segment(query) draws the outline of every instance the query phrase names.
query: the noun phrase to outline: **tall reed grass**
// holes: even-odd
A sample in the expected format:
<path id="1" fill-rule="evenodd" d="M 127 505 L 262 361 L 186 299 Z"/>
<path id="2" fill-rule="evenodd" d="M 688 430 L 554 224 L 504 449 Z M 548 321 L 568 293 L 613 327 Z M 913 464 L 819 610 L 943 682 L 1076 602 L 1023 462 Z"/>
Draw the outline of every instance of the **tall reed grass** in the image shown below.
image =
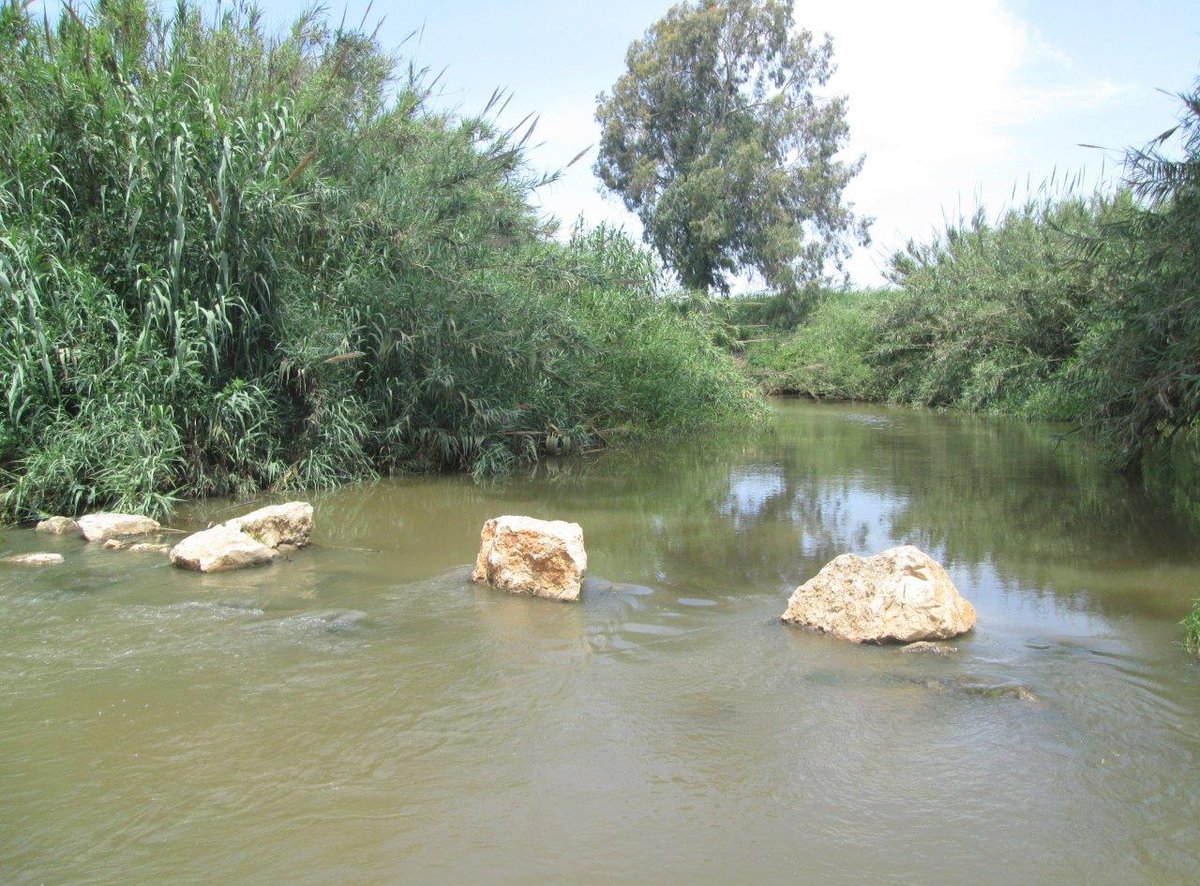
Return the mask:
<path id="1" fill-rule="evenodd" d="M 657 297 L 655 268 L 645 254 L 617 231 L 581 231 L 564 246 L 530 206 L 531 192 L 551 179 L 528 169 L 523 152 L 529 129 L 501 131 L 491 119 L 501 94 L 478 116 L 460 118 L 431 109 L 426 73 L 404 66 L 365 31 L 332 26 L 321 12 L 308 12 L 281 35 L 268 34 L 253 6 L 238 2 L 210 14 L 189 0 L 165 12 L 138 0 L 109 0 L 84 17 L 67 6 L 57 22 L 35 17 L 18 1 L 0 6 L 0 418 L 0 517 L 11 520 L 105 506 L 162 514 L 180 497 L 321 486 L 403 469 L 497 472 L 556 451 L 594 447 L 618 435 L 667 431 L 748 415 L 754 407 L 729 358 L 712 344 L 711 329 Z"/>

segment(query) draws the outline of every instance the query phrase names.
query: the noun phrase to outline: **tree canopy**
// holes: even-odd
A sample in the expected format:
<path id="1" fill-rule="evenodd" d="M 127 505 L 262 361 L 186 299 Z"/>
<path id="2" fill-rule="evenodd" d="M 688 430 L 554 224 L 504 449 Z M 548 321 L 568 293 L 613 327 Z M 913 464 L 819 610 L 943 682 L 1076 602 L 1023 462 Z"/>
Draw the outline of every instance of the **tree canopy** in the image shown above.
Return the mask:
<path id="1" fill-rule="evenodd" d="M 832 43 L 828 35 L 818 42 L 808 30 L 794 30 L 790 4 L 779 0 L 704 0 L 676 5 L 627 50 L 627 69 L 608 94 L 599 95 L 596 117 L 603 131 L 595 173 L 643 222 L 646 239 L 687 287 L 728 291 L 730 275 L 752 268 L 778 290 L 793 290 L 822 277 L 828 264 L 839 268 L 851 241 L 866 242 L 867 222 L 856 217 L 842 197 L 846 185 L 861 168 L 862 159 L 844 163 L 835 158 L 848 137 L 845 97 L 820 97 L 814 90 L 826 85 L 834 70 Z"/>

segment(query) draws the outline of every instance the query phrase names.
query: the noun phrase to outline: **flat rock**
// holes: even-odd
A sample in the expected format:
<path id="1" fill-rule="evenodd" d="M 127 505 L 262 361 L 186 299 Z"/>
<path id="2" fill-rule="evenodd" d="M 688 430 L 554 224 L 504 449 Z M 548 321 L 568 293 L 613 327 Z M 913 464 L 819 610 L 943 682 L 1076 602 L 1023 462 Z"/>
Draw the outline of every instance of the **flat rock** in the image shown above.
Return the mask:
<path id="1" fill-rule="evenodd" d="M 160 530 L 160 524 L 153 519 L 139 515 L 102 512 L 81 517 L 78 523 L 81 533 L 88 542 L 103 542 L 113 538 L 153 534 Z"/>
<path id="2" fill-rule="evenodd" d="M 81 528 L 75 520 L 61 516 L 53 516 L 36 524 L 36 531 L 46 533 L 60 535 L 81 535 Z"/>
<path id="3" fill-rule="evenodd" d="M 41 566 L 58 565 L 64 562 L 63 555 L 56 553 L 38 552 L 10 556 L 3 558 L 3 562 L 15 565 L 28 566 Z"/>
<path id="4" fill-rule="evenodd" d="M 313 506 L 308 502 L 294 501 L 283 504 L 264 507 L 242 516 L 226 521 L 225 525 L 241 531 L 268 547 L 277 549 L 281 545 L 290 545 L 298 548 L 309 544 L 313 523 Z"/>
<path id="5" fill-rule="evenodd" d="M 973 627 L 977 616 L 973 606 L 960 595 L 942 566 L 916 547 L 903 545 L 870 557 L 844 554 L 831 561 L 813 578 L 795 590 L 781 619 L 785 622 L 816 629 L 850 641 L 880 643 L 946 639 L 964 633 Z"/>
<path id="6" fill-rule="evenodd" d="M 487 520 L 482 529 L 480 549 L 471 580 L 515 593 L 571 602 L 578 601 L 587 564 L 581 525 L 563 521 L 546 521 L 524 516 L 507 515 Z"/>
<path id="7" fill-rule="evenodd" d="M 190 535 L 174 546 L 169 553 L 172 564 L 178 567 L 207 573 L 227 571 L 268 563 L 276 557 L 276 550 L 263 544 L 247 534 L 225 523 Z"/>

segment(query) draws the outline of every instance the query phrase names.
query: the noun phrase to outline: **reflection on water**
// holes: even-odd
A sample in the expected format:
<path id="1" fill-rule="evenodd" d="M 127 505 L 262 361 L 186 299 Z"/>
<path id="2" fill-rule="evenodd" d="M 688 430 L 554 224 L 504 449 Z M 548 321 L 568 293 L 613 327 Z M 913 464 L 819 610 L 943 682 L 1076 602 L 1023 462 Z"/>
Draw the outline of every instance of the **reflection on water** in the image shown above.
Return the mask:
<path id="1" fill-rule="evenodd" d="M 271 568 L 211 576 L 178 573 L 154 556 L 110 552 L 14 529 L 0 534 L 0 554 L 51 548 L 69 559 L 64 568 L 0 572 L 0 881 L 568 881 L 650 880 L 669 882 L 856 880 L 1183 882 L 1200 868 L 1200 668 L 1179 652 L 1177 620 L 1200 590 L 1199 539 L 1157 503 L 1031 425 L 865 407 L 781 403 L 772 428 L 553 463 L 533 477 L 482 488 L 456 477 L 409 478 L 352 487 L 316 497 L 316 546 Z M 840 552 L 871 553 L 898 543 L 916 543 L 941 559 L 980 614 L 977 628 L 948 658 L 853 646 L 778 624 L 788 593 Z M 578 521 L 584 526 L 592 571 L 579 606 L 495 593 L 467 581 L 483 520 L 504 512 Z M 179 526 L 198 527 L 245 507 L 213 502 L 181 513 Z"/>

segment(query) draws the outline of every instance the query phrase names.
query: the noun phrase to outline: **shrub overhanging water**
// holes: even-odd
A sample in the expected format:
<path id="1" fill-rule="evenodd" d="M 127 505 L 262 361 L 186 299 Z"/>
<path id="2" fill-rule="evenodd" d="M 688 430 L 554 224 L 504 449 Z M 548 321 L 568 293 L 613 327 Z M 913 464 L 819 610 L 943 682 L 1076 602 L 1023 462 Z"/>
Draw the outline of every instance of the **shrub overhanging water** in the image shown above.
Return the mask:
<path id="1" fill-rule="evenodd" d="M 598 446 L 618 435 L 675 430 L 751 414 L 754 400 L 703 316 L 686 316 L 655 294 L 656 271 L 648 256 L 618 231 L 579 229 L 569 244 L 558 244 L 530 206 L 530 192 L 550 179 L 526 168 L 522 132 L 500 131 L 487 115 L 459 119 L 429 109 L 423 72 L 403 67 L 364 32 L 332 27 L 320 13 L 307 14 L 280 37 L 267 34 L 252 7 L 238 4 L 210 19 L 186 0 L 167 14 L 136 0 L 105 2 L 85 20 L 67 7 L 55 26 L 11 0 L 0 9 L 0 385 L 0 516 L 9 520 L 106 506 L 162 515 L 180 497 L 330 485 L 398 470 L 449 469 L 491 474 L 554 452 Z"/>

